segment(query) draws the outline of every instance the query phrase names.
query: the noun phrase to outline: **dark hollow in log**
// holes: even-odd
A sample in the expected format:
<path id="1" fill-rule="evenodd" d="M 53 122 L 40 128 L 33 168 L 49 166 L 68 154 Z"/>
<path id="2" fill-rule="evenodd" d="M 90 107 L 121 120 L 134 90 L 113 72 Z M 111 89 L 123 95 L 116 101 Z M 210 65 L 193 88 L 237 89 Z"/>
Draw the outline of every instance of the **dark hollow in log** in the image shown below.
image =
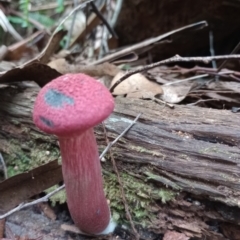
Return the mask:
<path id="1" fill-rule="evenodd" d="M 138 122 L 131 129 L 112 149 L 119 171 L 131 174 L 134 178 L 143 180 L 160 187 L 168 187 L 179 194 L 167 204 L 151 199 L 156 209 L 151 210 L 157 217 L 148 228 L 158 233 L 163 233 L 168 229 L 175 229 L 182 232 L 191 237 L 211 239 L 225 239 L 229 237 L 225 231 L 230 222 L 235 230 L 240 223 L 240 167 L 239 163 L 240 155 L 240 129 L 239 125 L 240 119 L 239 114 L 234 114 L 226 110 L 218 110 L 178 105 L 173 110 L 149 101 L 120 98 L 116 98 L 116 107 L 113 114 L 105 123 L 109 139 L 112 140 L 124 130 L 139 113 L 143 113 Z M 30 86 L 19 89 L 11 87 L 0 88 L 0 151 L 11 156 L 11 144 L 13 139 L 18 140 L 20 145 L 27 141 L 33 140 L 38 143 L 47 142 L 55 143 L 55 138 L 47 136 L 37 130 L 34 126 L 31 119 L 31 109 L 38 90 L 37 86 Z M 102 127 L 98 126 L 95 130 L 100 147 L 106 145 Z M 107 170 L 111 164 L 103 164 L 104 169 Z M 39 133 L 35 139 L 33 132 Z M 133 212 L 135 206 L 130 206 Z"/>

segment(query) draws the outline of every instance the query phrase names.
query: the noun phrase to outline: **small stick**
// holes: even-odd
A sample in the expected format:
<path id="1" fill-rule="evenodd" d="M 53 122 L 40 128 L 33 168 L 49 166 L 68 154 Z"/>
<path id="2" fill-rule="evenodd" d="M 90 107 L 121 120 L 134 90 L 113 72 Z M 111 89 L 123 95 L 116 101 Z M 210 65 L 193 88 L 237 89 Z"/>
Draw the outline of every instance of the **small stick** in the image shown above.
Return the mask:
<path id="1" fill-rule="evenodd" d="M 113 36 L 116 38 L 118 38 L 117 34 L 116 33 L 113 28 L 112 28 L 108 22 L 98 9 L 95 4 L 94 2 L 90 2 L 90 6 L 91 6 L 93 11 L 104 24 L 107 28 L 108 30 L 112 35 Z"/>
<path id="2" fill-rule="evenodd" d="M 129 126 L 117 137 L 114 141 L 110 142 L 101 154 L 99 158 L 100 158 L 100 160 L 103 158 L 106 153 L 119 139 L 126 134 L 129 130 L 137 121 L 141 115 L 143 113 L 139 113 L 137 116 Z"/>
<path id="3" fill-rule="evenodd" d="M 5 218 L 18 211 L 24 208 L 35 205 L 42 202 L 47 202 L 51 196 L 52 196 L 61 190 L 65 188 L 65 185 L 63 185 L 61 186 L 50 193 L 46 195 L 43 197 L 31 202 L 27 203 L 22 203 L 17 206 L 17 207 L 2 215 L 0 215 L 0 220 Z"/>
<path id="4" fill-rule="evenodd" d="M 204 78 L 209 76 L 209 74 L 201 74 L 203 75 L 198 75 L 184 79 L 174 81 L 166 83 L 166 84 L 163 85 L 166 86 L 167 86 L 176 84 L 185 82 L 195 80 L 200 78 Z"/>
<path id="5" fill-rule="evenodd" d="M 170 58 L 151 64 L 145 66 L 134 70 L 129 71 L 124 75 L 110 88 L 110 92 L 113 92 L 116 86 L 120 84 L 123 81 L 132 75 L 137 73 L 149 70 L 158 66 L 160 66 L 166 64 L 180 62 L 202 62 L 206 64 L 210 62 L 211 61 L 215 60 L 234 59 L 240 59 L 240 54 L 235 54 L 231 55 L 221 55 L 217 56 L 199 57 L 182 57 L 178 55 L 176 55 Z"/>
<path id="6" fill-rule="evenodd" d="M 163 104 L 165 105 L 163 106 L 167 106 L 172 109 L 174 108 L 174 105 L 166 102 L 162 100 L 155 97 L 153 97 L 152 100 L 158 103 Z"/>

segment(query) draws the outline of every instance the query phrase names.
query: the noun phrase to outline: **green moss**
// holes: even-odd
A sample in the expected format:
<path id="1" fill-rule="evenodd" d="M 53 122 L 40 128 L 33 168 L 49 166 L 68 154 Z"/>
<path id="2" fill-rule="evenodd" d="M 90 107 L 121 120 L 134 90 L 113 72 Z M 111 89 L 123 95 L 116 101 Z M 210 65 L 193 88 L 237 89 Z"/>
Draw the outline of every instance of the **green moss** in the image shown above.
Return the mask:
<path id="1" fill-rule="evenodd" d="M 57 203 L 62 204 L 66 202 L 66 193 L 64 188 L 63 190 L 61 190 L 55 194 L 51 197 L 50 196 L 50 200 L 53 206 L 55 206 Z M 54 191 L 55 190 L 60 186 L 56 185 L 46 190 L 45 193 L 47 193 L 47 194 Z"/>
<path id="2" fill-rule="evenodd" d="M 16 140 L 12 140 L 9 142 L 8 149 L 8 154 L 4 153 L 3 154 L 7 167 L 8 171 L 8 175 L 9 177 L 25 172 L 49 162 L 59 158 L 59 152 L 58 148 L 53 146 L 52 144 L 46 143 L 37 144 L 33 141 L 20 142 Z"/>
<path id="3" fill-rule="evenodd" d="M 126 199 L 131 214 L 134 222 L 142 225 L 143 227 L 149 224 L 156 216 L 154 213 L 153 208 L 156 203 L 156 200 L 161 200 L 163 204 L 174 198 L 176 194 L 173 191 L 159 188 L 159 187 L 151 183 L 143 181 L 127 173 L 119 173 L 122 181 Z M 122 201 L 122 196 L 120 188 L 115 174 L 104 171 L 105 187 L 106 196 L 110 201 L 111 210 L 114 218 L 122 223 L 128 223 L 126 216 L 124 205 Z"/>

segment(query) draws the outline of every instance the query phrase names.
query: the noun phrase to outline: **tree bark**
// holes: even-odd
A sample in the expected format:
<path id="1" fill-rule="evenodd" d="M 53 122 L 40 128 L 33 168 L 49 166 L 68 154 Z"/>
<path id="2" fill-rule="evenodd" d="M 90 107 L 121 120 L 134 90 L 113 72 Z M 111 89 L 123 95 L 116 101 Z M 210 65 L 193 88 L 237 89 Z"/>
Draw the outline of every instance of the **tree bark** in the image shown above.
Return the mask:
<path id="1" fill-rule="evenodd" d="M 211 239 L 236 239 L 230 237 L 229 228 L 229 223 L 231 223 L 232 232 L 237 231 L 237 227 L 240 223 L 240 182 L 239 178 L 240 174 L 240 152 L 239 148 L 240 142 L 240 116 L 227 110 L 218 110 L 178 105 L 174 110 L 149 101 L 120 98 L 116 98 L 116 106 L 113 114 L 105 122 L 108 137 L 110 141 L 116 138 L 131 122 L 138 114 L 142 113 L 138 122 L 112 148 L 112 152 L 116 161 L 120 174 L 126 173 L 132 176 L 136 182 L 140 181 L 150 187 L 173 190 L 177 195 L 165 204 L 149 193 L 148 199 L 152 202 L 145 210 L 150 211 L 153 216 L 149 222 L 148 229 L 156 233 L 162 234 L 169 229 L 180 231 L 191 237 Z M 24 149 L 26 142 L 33 141 L 39 149 L 44 141 L 57 146 L 55 137 L 49 137 L 37 130 L 31 121 L 31 111 L 33 103 L 39 88 L 35 86 L 27 87 L 17 88 L 10 87 L 0 88 L 0 150 L 7 159 L 11 157 L 17 145 Z M 95 130 L 99 146 L 101 150 L 106 144 L 102 126 L 98 126 Z M 103 166 L 105 175 L 112 174 L 112 166 L 108 160 Z M 129 205 L 133 215 L 135 206 Z M 123 186 L 128 183 L 122 177 Z M 108 185 L 106 179 L 104 184 Z M 110 198 L 110 202 L 115 200 Z"/>

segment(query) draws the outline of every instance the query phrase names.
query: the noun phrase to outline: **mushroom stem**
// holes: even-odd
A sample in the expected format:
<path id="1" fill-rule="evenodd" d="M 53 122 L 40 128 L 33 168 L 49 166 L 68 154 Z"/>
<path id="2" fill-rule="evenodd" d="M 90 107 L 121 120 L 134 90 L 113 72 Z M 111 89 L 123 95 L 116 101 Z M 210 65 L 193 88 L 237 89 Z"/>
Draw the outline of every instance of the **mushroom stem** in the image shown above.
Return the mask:
<path id="1" fill-rule="evenodd" d="M 60 146 L 62 157 L 62 164 L 63 176 L 66 187 L 67 200 L 69 211 L 74 222 L 77 227 L 84 232 L 94 234 L 100 234 L 105 231 L 110 223 L 111 216 L 109 207 L 107 203 L 103 189 L 103 183 L 100 163 L 97 145 L 92 127 L 81 134 L 68 137 L 59 137 Z"/>

